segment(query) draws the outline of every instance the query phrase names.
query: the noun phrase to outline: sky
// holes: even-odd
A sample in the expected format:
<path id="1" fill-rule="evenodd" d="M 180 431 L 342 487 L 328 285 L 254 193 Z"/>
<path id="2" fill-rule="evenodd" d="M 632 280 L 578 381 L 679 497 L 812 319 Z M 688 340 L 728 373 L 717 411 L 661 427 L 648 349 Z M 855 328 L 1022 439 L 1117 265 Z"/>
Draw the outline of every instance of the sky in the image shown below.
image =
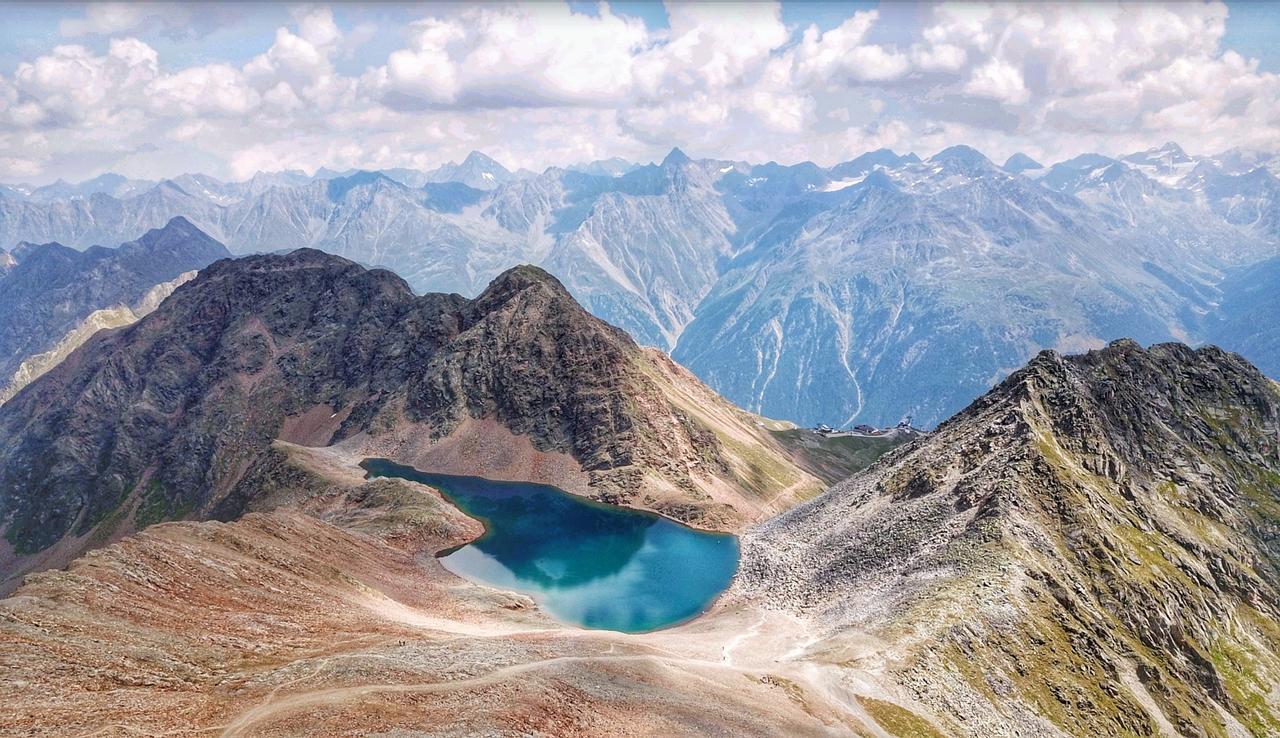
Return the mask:
<path id="1" fill-rule="evenodd" d="M 830 165 L 882 147 L 926 156 L 953 144 L 970 144 L 999 161 L 1020 150 L 1048 164 L 1085 152 L 1119 155 L 1175 141 L 1195 155 L 1239 147 L 1280 152 L 1280 6 L 1264 3 L 921 4 L 861 2 L 654 3 L 629 1 L 478 5 L 449 3 L 90 3 L 0 5 L 0 182 L 42 184 L 61 178 L 76 182 L 109 171 L 152 180 L 197 170 L 224 179 L 245 179 L 257 171 L 408 167 L 427 170 L 480 149 L 513 169 L 572 164 L 613 157 L 651 162 L 677 145 L 693 157 Z"/>

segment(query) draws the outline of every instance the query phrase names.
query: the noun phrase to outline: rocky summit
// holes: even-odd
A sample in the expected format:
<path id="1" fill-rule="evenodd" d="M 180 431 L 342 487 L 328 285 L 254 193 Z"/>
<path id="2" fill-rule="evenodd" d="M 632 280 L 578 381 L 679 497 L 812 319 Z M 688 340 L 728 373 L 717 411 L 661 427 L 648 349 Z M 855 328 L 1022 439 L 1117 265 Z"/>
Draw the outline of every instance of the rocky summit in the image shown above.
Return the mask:
<path id="1" fill-rule="evenodd" d="M 1280 734 L 1280 444 L 1280 387 L 1237 356 L 1211 347 L 1195 350 L 1173 343 L 1144 349 L 1130 340 L 1076 357 L 1045 352 L 930 435 L 896 451 L 823 495 L 749 531 L 737 596 L 811 621 L 819 632 L 806 650 L 815 660 L 836 660 L 886 676 L 942 734 L 983 736 L 1116 735 L 1257 736 Z"/>
<path id="2" fill-rule="evenodd" d="M 218 261 L 135 325 L 99 334 L 0 408 L 0 520 L 5 521 L 8 575 L 65 562 L 69 557 L 157 521 L 188 518 L 232 519 L 255 506 L 279 461 L 273 442 L 335 447 L 353 455 L 379 455 L 441 471 L 546 482 L 603 500 L 648 508 L 701 526 L 731 530 L 817 492 L 823 483 L 763 420 L 733 408 L 657 351 L 638 347 L 626 334 L 587 314 L 554 277 L 535 267 L 518 267 L 501 274 L 474 300 L 446 294 L 415 295 L 404 281 L 386 270 L 369 270 L 340 257 L 304 249 L 287 254 Z"/>

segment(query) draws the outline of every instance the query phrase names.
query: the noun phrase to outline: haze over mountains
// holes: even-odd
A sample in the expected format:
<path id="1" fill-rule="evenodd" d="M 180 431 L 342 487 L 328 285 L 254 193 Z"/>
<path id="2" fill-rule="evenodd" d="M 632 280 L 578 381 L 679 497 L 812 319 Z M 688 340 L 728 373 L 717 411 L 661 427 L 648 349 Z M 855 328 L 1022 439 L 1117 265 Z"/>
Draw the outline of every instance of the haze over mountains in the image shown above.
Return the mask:
<path id="1" fill-rule="evenodd" d="M 179 285 L 195 276 L 196 271 L 231 253 L 179 215 L 163 226 L 115 248 L 93 247 L 81 252 L 56 243 L 36 244 L 21 242 L 11 253 L 0 252 L 0 363 L 0 403 L 61 360 L 99 329 L 128 325 L 152 310 Z"/>
<path id="2" fill-rule="evenodd" d="M 416 290 L 476 295 L 493 276 L 517 263 L 537 263 L 558 276 L 589 311 L 629 331 L 639 342 L 663 348 L 724 396 L 751 410 L 810 424 L 895 423 L 906 414 L 929 426 L 954 412 L 1044 347 L 1078 351 L 1113 339 L 1221 341 L 1266 368 L 1279 364 L 1272 343 L 1232 332 L 1266 296 L 1237 288 L 1266 278 L 1250 275 L 1280 253 L 1280 158 L 1238 150 L 1215 157 L 1192 157 L 1173 144 L 1118 158 L 1088 155 L 1048 166 L 1015 155 L 1001 168 L 973 149 L 955 146 L 927 159 L 881 150 L 829 168 L 692 159 L 676 149 L 660 163 L 640 167 L 614 160 L 536 173 L 513 173 L 480 153 L 433 171 L 265 173 L 238 184 L 193 174 L 152 184 L 105 175 L 81 185 L 5 189 L 0 201 L 0 242 L 55 241 L 76 247 L 125 241 L 180 214 L 238 254 L 310 246 L 399 272 Z"/>

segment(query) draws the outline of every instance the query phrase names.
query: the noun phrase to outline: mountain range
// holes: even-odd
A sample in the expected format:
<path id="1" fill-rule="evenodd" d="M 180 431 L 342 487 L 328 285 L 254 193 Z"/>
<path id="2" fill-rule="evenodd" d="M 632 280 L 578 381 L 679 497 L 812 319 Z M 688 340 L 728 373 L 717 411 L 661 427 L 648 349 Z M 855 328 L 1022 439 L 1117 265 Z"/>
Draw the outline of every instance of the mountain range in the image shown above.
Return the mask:
<path id="1" fill-rule="evenodd" d="M 311 249 L 215 261 L 133 325 L 100 332 L 0 408 L 0 517 L 6 528 L 0 563 L 14 594 L 0 601 L 0 703 L 14 732 L 220 732 L 227 735 L 452 732 L 467 734 L 669 734 L 934 736 L 1270 736 L 1280 729 L 1274 689 L 1280 678 L 1280 387 L 1239 356 L 1211 347 L 1119 341 L 1077 356 L 1044 351 L 928 435 L 907 434 L 855 461 L 858 439 L 796 429 L 734 408 L 656 349 L 642 347 L 577 304 L 558 280 L 535 266 L 505 270 L 476 297 L 415 293 L 396 275 Z M 530 597 L 452 576 L 437 556 L 479 537 L 485 528 L 422 483 L 366 476 L 358 463 L 371 454 L 442 472 L 548 482 L 604 503 L 625 504 L 741 536 L 739 574 L 706 614 L 676 627 L 637 635 L 583 630 L 551 621 Z"/>
<path id="2" fill-rule="evenodd" d="M 953 413 L 1044 348 L 1079 351 L 1125 335 L 1145 342 L 1218 340 L 1267 368 L 1278 364 L 1273 341 L 1244 342 L 1228 327 L 1248 320 L 1249 308 L 1235 291 L 1246 273 L 1280 254 L 1280 158 L 1239 150 L 1201 158 L 1172 144 L 1117 158 L 1091 154 L 1048 166 L 1017 155 L 1000 167 L 972 148 L 954 146 L 927 159 L 880 150 L 831 167 L 695 160 L 675 149 L 660 163 L 638 166 L 616 161 L 514 174 L 480 153 L 428 173 L 405 170 L 261 174 L 239 184 L 194 174 L 154 183 L 105 176 L 77 186 L 7 188 L 0 202 L 0 242 L 56 241 L 78 248 L 120 242 L 181 215 L 238 254 L 312 247 L 399 272 L 415 290 L 477 295 L 494 276 L 517 263 L 537 263 L 558 276 L 589 311 L 626 330 L 641 343 L 666 350 L 719 393 L 751 411 L 804 423 L 891 425 L 907 415 L 926 427 Z"/>
<path id="3" fill-rule="evenodd" d="M 0 404 L 40 374 L 57 363 L 99 329 L 129 324 L 152 310 L 181 283 L 192 278 L 197 270 L 231 253 L 179 216 L 161 227 L 113 248 L 93 247 L 81 252 L 56 243 L 36 244 L 22 242 L 11 252 L 0 251 L 0 386 Z"/>

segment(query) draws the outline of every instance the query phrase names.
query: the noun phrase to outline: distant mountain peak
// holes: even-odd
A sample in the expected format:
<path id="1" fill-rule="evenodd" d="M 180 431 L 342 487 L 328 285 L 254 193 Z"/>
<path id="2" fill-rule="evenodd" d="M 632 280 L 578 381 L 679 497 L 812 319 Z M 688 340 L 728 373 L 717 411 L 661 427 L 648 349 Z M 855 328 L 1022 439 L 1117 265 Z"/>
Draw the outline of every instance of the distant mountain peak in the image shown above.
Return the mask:
<path id="1" fill-rule="evenodd" d="M 992 162 L 983 154 L 977 150 L 967 145 L 956 145 L 947 148 L 934 155 L 929 161 L 934 162 L 947 162 L 960 164 L 967 167 L 982 166 L 993 166 Z"/>
<path id="2" fill-rule="evenodd" d="M 328 180 L 327 191 L 330 199 L 336 201 L 341 199 L 354 188 L 368 185 L 385 184 L 394 186 L 398 184 L 380 172 L 360 170 L 346 176 L 339 176 Z"/>
<path id="3" fill-rule="evenodd" d="M 189 239 L 195 238 L 214 243 L 219 243 L 183 216 L 179 215 L 172 218 L 162 227 L 149 230 L 134 242 L 148 244 L 174 238 Z"/>
<path id="4" fill-rule="evenodd" d="M 1159 147 L 1152 148 L 1123 157 L 1124 161 L 1140 164 L 1179 164 L 1188 163 L 1193 161 L 1177 143 L 1170 141 Z"/>
<path id="5" fill-rule="evenodd" d="M 494 167 L 502 169 L 504 171 L 509 171 L 501 164 L 491 157 L 479 151 L 472 150 L 467 156 L 462 163 L 463 166 L 473 166 Z"/>
<path id="6" fill-rule="evenodd" d="M 485 190 L 491 190 L 514 179 L 514 175 L 500 163 L 479 151 L 472 151 L 461 164 L 451 162 L 427 173 L 426 182 L 460 182 L 474 188 Z"/>
<path id="7" fill-rule="evenodd" d="M 163 227 L 156 229 L 151 229 L 143 236 L 144 238 L 153 234 L 178 234 L 208 236 L 182 215 L 172 217 Z"/>
<path id="8" fill-rule="evenodd" d="M 1014 173 L 1019 173 L 1030 170 L 1043 169 L 1043 165 L 1022 152 L 1018 152 L 1009 157 L 1003 167 L 1007 171 Z"/>
<path id="9" fill-rule="evenodd" d="M 901 155 L 887 148 L 881 148 L 876 150 L 864 153 L 848 161 L 836 165 L 829 170 L 831 176 L 836 178 L 857 176 L 872 171 L 875 167 L 896 168 L 904 165 L 918 163 L 920 159 L 913 154 Z"/>
<path id="10" fill-rule="evenodd" d="M 661 162 L 661 166 L 665 167 L 681 165 L 688 163 L 692 161 L 679 147 L 674 147 Z"/>

